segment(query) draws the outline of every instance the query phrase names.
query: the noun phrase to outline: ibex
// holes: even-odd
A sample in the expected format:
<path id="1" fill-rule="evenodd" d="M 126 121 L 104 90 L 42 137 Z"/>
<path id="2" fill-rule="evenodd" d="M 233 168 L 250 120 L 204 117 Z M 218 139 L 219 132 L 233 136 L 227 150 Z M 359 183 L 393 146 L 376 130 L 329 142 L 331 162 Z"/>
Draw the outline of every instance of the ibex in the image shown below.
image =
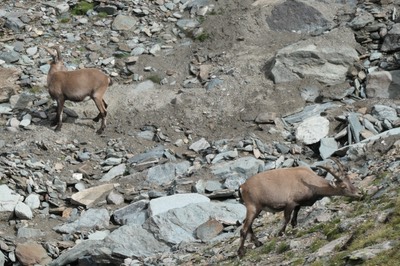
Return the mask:
<path id="1" fill-rule="evenodd" d="M 246 207 L 246 217 L 242 228 L 240 232 L 240 246 L 238 250 L 239 258 L 245 254 L 244 243 L 248 234 L 250 234 L 252 240 L 257 247 L 263 245 L 256 237 L 252 229 L 253 220 L 264 210 L 270 212 L 284 212 L 284 223 L 278 234 L 279 235 L 283 234 L 289 221 L 294 228 L 297 224 L 297 216 L 299 211 L 302 206 L 312 206 L 316 201 L 321 199 L 326 196 L 346 196 L 358 198 L 362 195 L 357 188 L 353 186 L 342 165 L 336 158 L 331 158 L 337 164 L 339 171 L 335 171 L 331 166 L 317 166 L 332 174 L 336 180 L 330 182 L 313 172 L 310 168 L 304 167 L 284 168 L 271 170 L 257 174 L 251 177 L 243 184 L 239 188 L 239 194 Z"/>
<path id="2" fill-rule="evenodd" d="M 101 117 L 102 121 L 101 126 L 96 132 L 100 135 L 104 130 L 106 126 L 107 105 L 103 98 L 108 86 L 112 84 L 111 80 L 108 76 L 98 69 L 90 68 L 68 71 L 61 57 L 59 47 L 55 47 L 54 50 L 47 47 L 43 47 L 52 57 L 52 62 L 50 62 L 50 67 L 47 78 L 47 83 L 49 94 L 57 103 L 57 115 L 51 125 L 52 126 L 56 126 L 55 131 L 61 130 L 63 109 L 65 100 L 77 102 L 83 101 L 88 96 L 94 101 L 100 113 L 92 121 L 98 122 Z"/>

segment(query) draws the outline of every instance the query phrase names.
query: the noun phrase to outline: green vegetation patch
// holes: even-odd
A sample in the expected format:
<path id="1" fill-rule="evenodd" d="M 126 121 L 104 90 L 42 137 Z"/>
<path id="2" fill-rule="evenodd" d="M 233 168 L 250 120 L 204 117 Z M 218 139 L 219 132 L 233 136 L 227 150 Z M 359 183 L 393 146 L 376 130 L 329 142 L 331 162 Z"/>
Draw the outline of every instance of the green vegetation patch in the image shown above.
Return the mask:
<path id="1" fill-rule="evenodd" d="M 340 221 L 340 218 L 337 217 L 331 221 L 325 224 L 324 228 L 323 226 L 323 231 L 324 235 L 326 235 L 328 240 L 331 241 L 340 237 L 341 233 L 342 233 L 338 225 L 339 225 Z"/>
<path id="2" fill-rule="evenodd" d="M 323 223 L 319 223 L 314 226 L 303 231 L 299 231 L 296 235 L 296 237 L 299 237 L 304 236 L 304 235 L 322 231 L 324 227 L 324 224 Z"/>
<path id="3" fill-rule="evenodd" d="M 348 249 L 355 250 L 363 248 L 389 240 L 396 240 L 400 239 L 400 197 L 397 198 L 396 206 L 394 207 L 392 215 L 389 216 L 388 222 L 384 224 L 378 223 L 371 219 L 365 222 L 358 227 L 355 233 L 355 239 Z"/>
<path id="4" fill-rule="evenodd" d="M 74 15 L 84 15 L 90 10 L 94 8 L 94 5 L 95 4 L 84 1 L 80 1 L 76 6 L 74 6 L 71 12 Z"/>
<path id="5" fill-rule="evenodd" d="M 67 17 L 63 17 L 65 18 L 61 18 L 59 21 L 59 22 L 64 24 L 70 22 L 71 19 Z"/>
<path id="6" fill-rule="evenodd" d="M 34 86 L 30 88 L 30 92 L 33 94 L 36 94 L 42 92 L 42 88 L 38 86 Z"/>
<path id="7" fill-rule="evenodd" d="M 379 213 L 388 208 L 393 208 L 393 209 L 387 219 L 387 223 L 380 223 L 375 221 L 376 217 L 374 216 L 371 217 L 357 228 L 354 234 L 352 243 L 349 245 L 348 250 L 353 251 L 361 249 L 387 241 L 398 241 L 395 247 L 390 250 L 381 252 L 373 258 L 367 261 L 362 265 L 397 265 L 400 260 L 400 252 L 397 251 L 400 249 L 400 197 L 399 195 L 400 189 L 397 189 L 397 196 L 393 199 L 386 198 L 382 205 L 386 208 L 376 208 L 375 213 Z M 384 201 L 382 197 L 379 201 Z"/>
<path id="8" fill-rule="evenodd" d="M 276 246 L 277 242 L 276 238 L 274 238 L 265 243 L 264 244 L 261 249 L 263 254 L 268 254 L 274 251 Z"/>
<path id="9" fill-rule="evenodd" d="M 100 18 L 104 18 L 108 17 L 108 14 L 105 12 L 99 12 L 97 16 Z"/>
<path id="10" fill-rule="evenodd" d="M 126 58 L 130 56 L 131 55 L 127 52 L 118 51 L 113 54 L 116 58 Z"/>
<path id="11" fill-rule="evenodd" d="M 162 79 L 159 75 L 152 75 L 148 77 L 147 78 L 147 79 L 152 81 L 153 83 L 160 84 Z"/>
<path id="12" fill-rule="evenodd" d="M 365 264 L 362 265 L 369 266 L 383 265 L 388 266 L 397 266 L 400 260 L 400 251 L 399 253 L 400 247 L 400 243 L 398 243 L 398 244 L 391 249 L 391 250 L 379 253 L 377 256 L 363 263 Z"/>
<path id="13" fill-rule="evenodd" d="M 310 248 L 311 252 L 315 252 L 320 248 L 326 244 L 329 243 L 327 240 L 321 239 L 317 239 L 311 244 Z"/>
<path id="14" fill-rule="evenodd" d="M 283 253 L 289 250 L 290 249 L 290 245 L 289 244 L 285 242 L 281 242 L 277 247 L 276 252 L 279 254 Z"/>
<path id="15" fill-rule="evenodd" d="M 202 42 L 203 42 L 210 38 L 210 35 L 208 33 L 204 32 L 195 37 L 195 40 Z"/>
<path id="16" fill-rule="evenodd" d="M 304 265 L 305 259 L 301 258 L 298 258 L 294 259 L 291 263 L 291 265 L 296 266 L 300 266 Z"/>

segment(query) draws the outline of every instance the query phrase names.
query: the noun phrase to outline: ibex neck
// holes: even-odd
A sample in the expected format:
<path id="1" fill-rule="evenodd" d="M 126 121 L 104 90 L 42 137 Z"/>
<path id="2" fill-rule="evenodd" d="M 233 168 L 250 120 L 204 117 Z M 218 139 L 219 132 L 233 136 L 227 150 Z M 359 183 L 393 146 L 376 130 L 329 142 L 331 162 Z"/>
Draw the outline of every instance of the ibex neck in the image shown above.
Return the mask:
<path id="1" fill-rule="evenodd" d="M 52 62 L 50 65 L 49 73 L 47 74 L 51 74 L 50 75 L 56 72 L 61 71 L 68 71 L 68 70 L 64 65 L 63 61 L 58 61 L 56 62 Z"/>
<path id="2" fill-rule="evenodd" d="M 327 183 L 322 186 L 317 188 L 317 194 L 321 196 L 331 196 L 342 195 L 343 193 L 341 189 L 337 187 L 334 187 L 329 184 L 329 182 L 325 182 Z"/>

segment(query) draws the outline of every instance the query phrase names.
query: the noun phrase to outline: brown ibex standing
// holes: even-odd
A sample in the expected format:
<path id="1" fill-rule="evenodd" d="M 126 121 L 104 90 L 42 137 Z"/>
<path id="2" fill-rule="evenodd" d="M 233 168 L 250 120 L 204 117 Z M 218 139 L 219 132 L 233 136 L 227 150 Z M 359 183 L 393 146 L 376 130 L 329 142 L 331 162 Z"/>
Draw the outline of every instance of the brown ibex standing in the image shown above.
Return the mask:
<path id="1" fill-rule="evenodd" d="M 270 212 L 284 212 L 284 223 L 278 234 L 279 235 L 283 234 L 289 221 L 294 228 L 297 224 L 297 216 L 299 211 L 302 206 L 311 206 L 317 201 L 326 196 L 338 196 L 361 197 L 360 191 L 353 186 L 342 165 L 337 159 L 332 158 L 338 166 L 339 172 L 335 171 L 331 166 L 317 166 L 332 174 L 336 180 L 331 182 L 319 176 L 310 169 L 306 167 L 282 168 L 263 172 L 251 177 L 243 184 L 239 187 L 239 193 L 246 207 L 247 212 L 243 226 L 240 232 L 240 246 L 238 250 L 239 258 L 245 254 L 244 243 L 248 234 L 250 234 L 251 239 L 257 247 L 263 244 L 256 238 L 252 229 L 253 220 L 264 210 Z"/>
<path id="2" fill-rule="evenodd" d="M 51 125 L 53 126 L 58 125 L 55 129 L 57 131 L 61 129 L 62 123 L 62 114 L 65 100 L 77 102 L 83 101 L 88 96 L 94 101 L 100 113 L 92 121 L 98 122 L 102 118 L 102 123 L 100 128 L 97 132 L 99 135 L 103 132 L 106 126 L 107 105 L 103 98 L 108 86 L 112 84 L 111 79 L 101 71 L 97 69 L 91 68 L 68 71 L 61 57 L 59 47 L 56 46 L 54 50 L 46 47 L 42 47 L 53 57 L 47 77 L 47 85 L 50 96 L 57 101 L 57 115 Z"/>

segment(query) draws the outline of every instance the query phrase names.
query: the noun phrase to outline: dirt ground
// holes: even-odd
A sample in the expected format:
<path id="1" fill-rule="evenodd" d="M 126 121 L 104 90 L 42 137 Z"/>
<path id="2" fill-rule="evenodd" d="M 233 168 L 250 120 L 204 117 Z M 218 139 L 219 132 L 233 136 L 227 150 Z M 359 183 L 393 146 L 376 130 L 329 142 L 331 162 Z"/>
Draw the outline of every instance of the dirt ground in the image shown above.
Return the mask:
<path id="1" fill-rule="evenodd" d="M 157 70 L 157 74 L 170 80 L 176 80 L 176 85 L 155 85 L 154 89 L 145 93 L 133 93 L 135 84 L 121 84 L 111 87 L 106 96 L 110 106 L 110 129 L 104 134 L 111 134 L 113 128 L 125 133 L 145 125 L 154 125 L 160 129 L 173 140 L 183 137 L 180 131 L 177 135 L 176 128 L 193 132 L 192 137 L 205 137 L 210 141 L 225 138 L 235 138 L 251 132 L 258 131 L 257 126 L 251 122 L 261 112 L 276 112 L 280 117 L 300 110 L 305 105 L 295 85 L 291 85 L 287 87 L 277 87 L 266 77 L 263 69 L 268 59 L 272 57 L 277 50 L 302 38 L 300 34 L 287 32 L 283 33 L 269 30 L 266 21 L 266 17 L 269 11 L 267 7 L 261 9 L 252 5 L 254 1 L 215 1 L 216 6 L 213 15 L 207 16 L 202 25 L 210 37 L 204 42 L 195 42 L 189 46 L 179 46 L 174 48 L 173 52 L 166 55 L 141 57 L 136 65 L 139 71 L 146 66 L 151 66 Z M 197 58 L 203 58 L 202 64 L 213 64 L 212 73 L 224 80 L 222 85 L 207 91 L 200 86 L 193 88 L 182 88 L 181 84 L 189 74 L 189 64 Z M 170 77 L 165 75 L 167 71 L 175 73 Z M 145 78 L 153 74 L 142 72 Z"/>

